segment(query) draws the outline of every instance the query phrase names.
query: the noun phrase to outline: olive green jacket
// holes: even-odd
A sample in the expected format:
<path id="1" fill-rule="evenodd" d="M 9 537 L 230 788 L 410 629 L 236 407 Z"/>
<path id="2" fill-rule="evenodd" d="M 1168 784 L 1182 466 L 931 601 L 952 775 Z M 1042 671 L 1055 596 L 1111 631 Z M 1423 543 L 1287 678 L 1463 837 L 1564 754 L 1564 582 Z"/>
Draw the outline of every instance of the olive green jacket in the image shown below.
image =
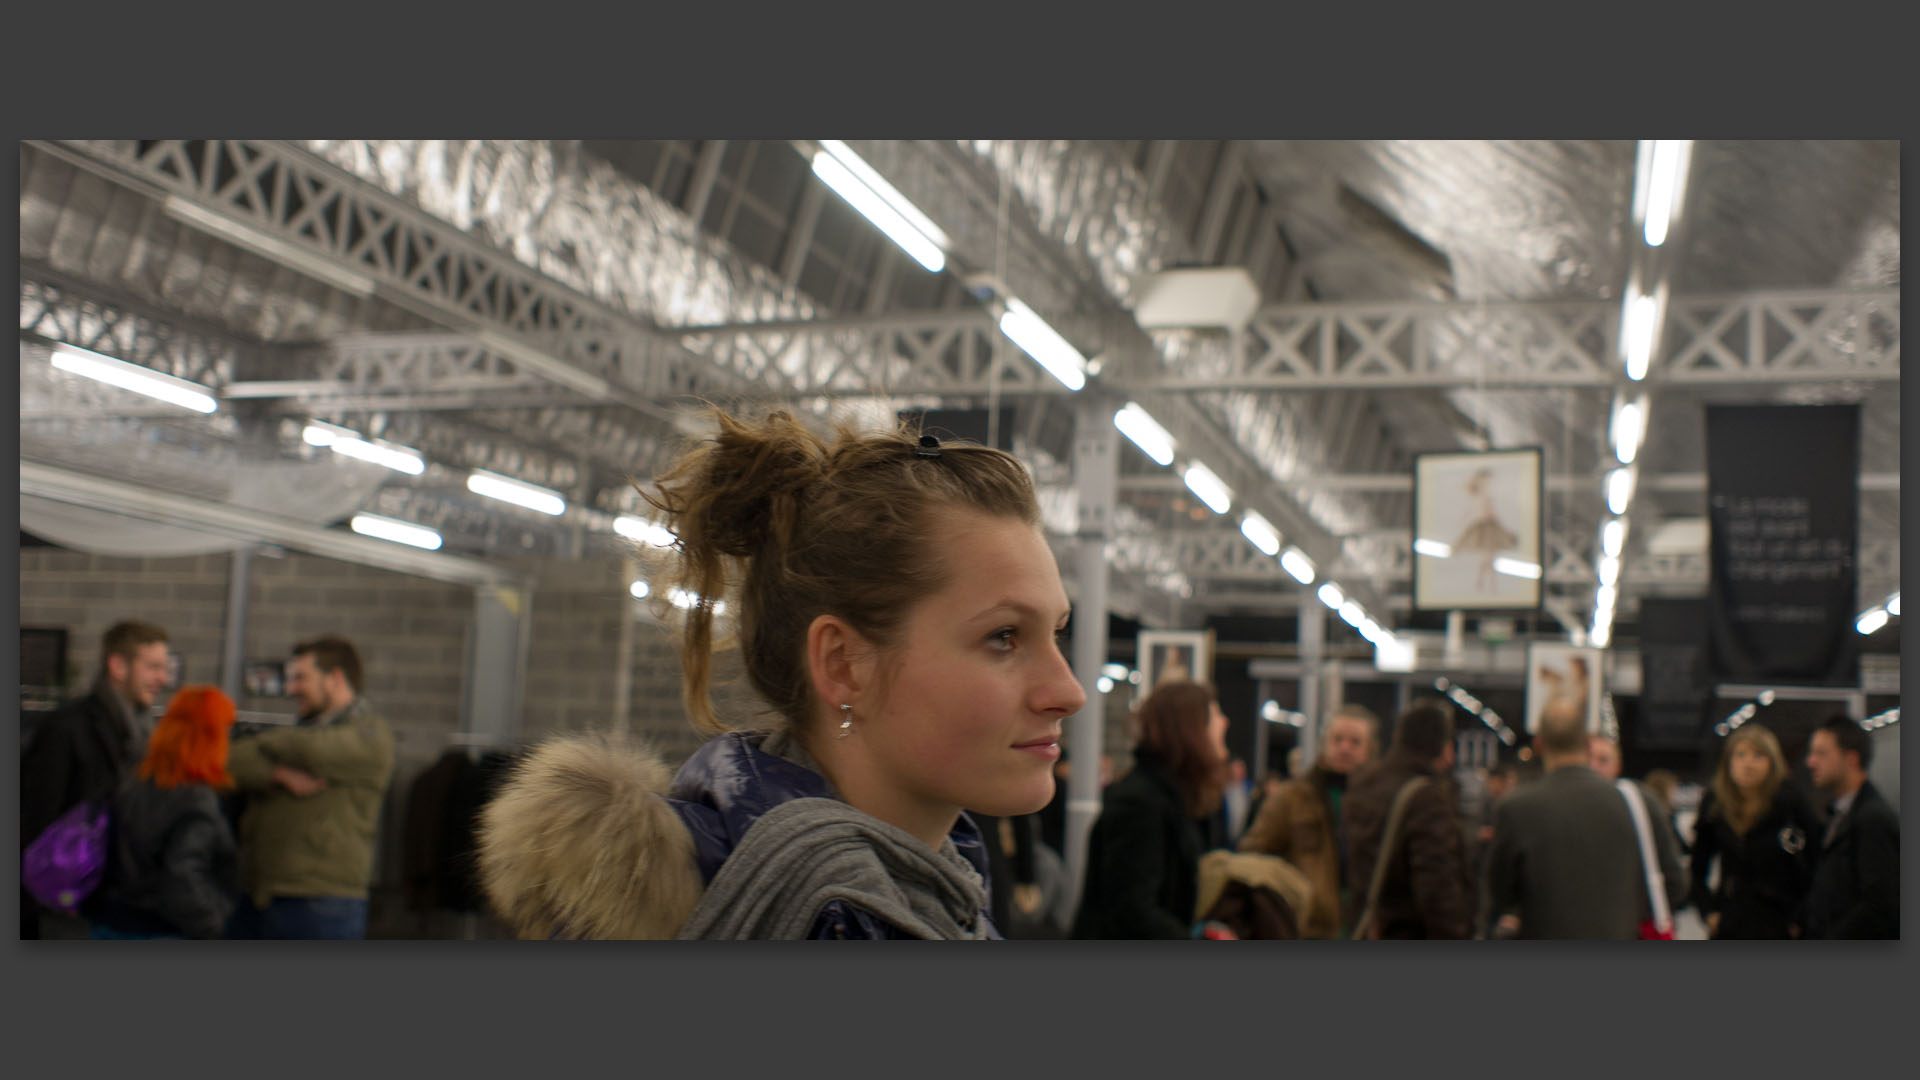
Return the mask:
<path id="1" fill-rule="evenodd" d="M 246 798 L 239 833 L 241 886 L 257 906 L 264 907 L 276 896 L 366 898 L 373 870 L 379 811 L 395 765 L 395 740 L 389 726 L 360 698 L 331 718 L 315 725 L 275 728 L 233 742 L 228 769 Z M 272 780 L 273 769 L 280 764 L 326 780 L 327 788 L 309 797 L 296 796 Z"/>

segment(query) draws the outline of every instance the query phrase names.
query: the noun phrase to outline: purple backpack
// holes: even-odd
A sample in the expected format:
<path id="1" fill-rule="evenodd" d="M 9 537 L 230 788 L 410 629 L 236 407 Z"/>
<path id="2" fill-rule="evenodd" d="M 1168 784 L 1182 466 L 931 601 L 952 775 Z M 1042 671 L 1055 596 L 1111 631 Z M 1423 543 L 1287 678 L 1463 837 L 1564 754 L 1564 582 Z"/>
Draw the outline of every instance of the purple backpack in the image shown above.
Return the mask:
<path id="1" fill-rule="evenodd" d="M 101 883 L 109 857 L 110 816 L 104 804 L 82 801 L 60 816 L 25 848 L 22 861 L 22 885 L 34 898 L 51 909 L 74 915 L 82 901 Z"/>

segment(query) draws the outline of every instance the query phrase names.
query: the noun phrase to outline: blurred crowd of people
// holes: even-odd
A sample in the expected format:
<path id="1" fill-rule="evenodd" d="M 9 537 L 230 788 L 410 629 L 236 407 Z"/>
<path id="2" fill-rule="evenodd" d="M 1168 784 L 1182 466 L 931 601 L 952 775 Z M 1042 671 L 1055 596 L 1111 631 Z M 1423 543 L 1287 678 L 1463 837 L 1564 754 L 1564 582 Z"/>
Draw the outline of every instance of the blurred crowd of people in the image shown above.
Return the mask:
<path id="1" fill-rule="evenodd" d="M 1619 746 L 1591 736 L 1579 709 L 1549 706 L 1533 735 L 1539 770 L 1491 772 L 1484 806 L 1470 807 L 1457 780 L 1452 707 L 1422 698 L 1398 715 L 1383 749 L 1379 718 L 1355 706 L 1328 716 L 1309 768 L 1252 789 L 1226 750 L 1228 723 L 1213 689 L 1183 670 L 1152 688 L 1135 712 L 1132 762 L 1116 768 L 1094 750 L 1066 763 L 1060 738 L 1088 697 L 1061 647 L 1073 611 L 1046 538 L 1030 472 L 1007 452 L 910 430 L 820 433 L 780 410 L 755 419 L 712 413 L 716 434 L 688 449 L 645 495 L 676 538 L 652 576 L 661 614 L 680 622 L 683 703 L 705 742 L 676 766 L 637 741 L 597 732 L 549 738 L 487 777 L 428 769 L 409 803 L 472 806 L 473 829 L 457 837 L 421 818 L 426 863 L 407 874 L 432 884 L 436 861 L 474 874 L 431 891 L 473 893 L 517 937 L 548 939 L 1440 938 L 1671 938 L 1678 908 L 1697 908 L 1714 937 L 1898 937 L 1898 819 L 1866 777 L 1873 746 L 1859 723 L 1837 716 L 1814 735 L 1806 762 L 1823 802 L 1801 800 L 1776 740 L 1754 725 L 1727 739 L 1708 803 L 1684 841 L 1661 783 L 1620 780 Z M 381 807 L 395 767 L 395 734 L 364 697 L 359 653 L 333 635 L 296 644 L 285 672 L 299 720 L 236 737 L 235 703 L 213 686 L 180 687 L 151 728 L 145 720 L 166 682 L 166 633 L 148 623 L 121 622 L 104 635 L 97 683 L 34 729 L 22 759 L 23 937 L 48 936 L 363 938 Z M 1103 796 L 1079 882 L 1064 867 L 1066 769 L 1099 769 Z M 737 727 L 714 710 L 712 655 L 732 643 L 766 712 Z M 699 598 L 678 615 L 664 601 L 677 593 Z"/>
<path id="2" fill-rule="evenodd" d="M 298 722 L 234 738 L 236 703 L 215 686 L 189 685 L 176 689 L 156 721 L 147 719 L 166 681 L 167 634 L 153 624 L 129 620 L 112 626 L 103 637 L 99 675 L 89 691 L 41 721 L 22 749 L 22 851 L 79 807 L 109 823 L 84 896 L 36 896 L 32 873 L 23 873 L 21 937 L 88 936 L 95 938 L 364 938 L 379 811 L 394 769 L 395 739 L 387 724 L 360 695 L 363 668 L 356 648 L 344 638 L 326 635 L 294 646 L 287 667 L 287 690 L 298 706 Z"/>
<path id="3" fill-rule="evenodd" d="M 1532 768 L 1504 761 L 1481 774 L 1484 796 L 1472 811 L 1456 775 L 1452 708 L 1442 700 L 1417 700 L 1396 718 L 1389 745 L 1379 750 L 1380 720 L 1363 706 L 1344 705 L 1328 716 L 1313 763 L 1297 776 L 1267 778 L 1245 827 L 1220 845 L 1220 821 L 1233 819 L 1223 721 L 1210 689 L 1185 680 L 1156 686 L 1138 710 L 1134 768 L 1104 791 L 1073 933 L 1084 938 L 1662 939 L 1675 937 L 1675 913 L 1692 907 L 1712 938 L 1898 938 L 1898 820 L 1867 776 L 1873 749 L 1866 729 L 1845 715 L 1830 717 L 1813 735 L 1806 761 L 1818 804 L 1794 784 L 1778 739 L 1762 725 L 1741 726 L 1725 741 L 1711 785 L 1686 836 L 1677 823 L 1674 774 L 1659 769 L 1640 782 L 1622 779 L 1618 742 L 1589 732 L 1583 710 L 1569 703 L 1548 707 L 1534 732 Z M 1237 894 L 1202 884 L 1223 875 Z"/>

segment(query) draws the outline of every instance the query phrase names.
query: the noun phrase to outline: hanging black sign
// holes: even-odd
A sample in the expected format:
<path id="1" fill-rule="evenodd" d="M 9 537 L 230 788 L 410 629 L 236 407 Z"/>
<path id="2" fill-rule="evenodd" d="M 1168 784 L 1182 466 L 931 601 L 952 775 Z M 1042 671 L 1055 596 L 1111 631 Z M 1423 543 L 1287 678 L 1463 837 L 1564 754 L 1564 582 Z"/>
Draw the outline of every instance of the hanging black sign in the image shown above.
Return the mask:
<path id="1" fill-rule="evenodd" d="M 1828 406 L 1712 406 L 1706 407 L 1710 575 L 1708 615 L 1710 671 L 1720 682 L 1858 686 L 1859 680 L 1854 628 L 1856 608 L 1859 436 L 1858 405 Z"/>
<path id="2" fill-rule="evenodd" d="M 1641 691 L 1631 739 L 1636 748 L 1666 750 L 1691 749 L 1699 746 L 1705 734 L 1714 689 L 1707 662 L 1707 601 L 1702 597 L 1648 597 L 1641 599 L 1637 623 L 1640 637 Z"/>

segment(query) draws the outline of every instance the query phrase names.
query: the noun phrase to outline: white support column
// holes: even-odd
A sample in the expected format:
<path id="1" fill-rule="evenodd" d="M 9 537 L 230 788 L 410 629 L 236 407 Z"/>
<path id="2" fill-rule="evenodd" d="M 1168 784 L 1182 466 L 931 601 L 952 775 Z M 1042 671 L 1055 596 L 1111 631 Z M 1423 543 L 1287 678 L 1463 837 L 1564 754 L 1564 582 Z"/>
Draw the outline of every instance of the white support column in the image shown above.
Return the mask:
<path id="1" fill-rule="evenodd" d="M 462 731 L 505 747 L 518 736 L 530 633 L 531 588 L 526 586 L 482 585 L 474 589 L 474 624 L 469 638 Z"/>
<path id="2" fill-rule="evenodd" d="M 247 606 L 250 583 L 250 573 L 254 550 L 252 544 L 233 550 L 231 556 L 229 586 L 222 653 L 221 690 L 231 698 L 240 699 L 243 681 Z"/>
<path id="3" fill-rule="evenodd" d="M 1073 570 L 1078 588 L 1073 617 L 1073 665 L 1086 694 L 1086 705 L 1068 721 L 1066 740 L 1073 758 L 1068 787 L 1065 860 L 1073 906 L 1077 907 L 1087 864 L 1091 828 L 1100 811 L 1100 759 L 1105 745 L 1105 699 L 1096 685 L 1107 657 L 1108 587 L 1108 547 L 1117 488 L 1118 432 L 1111 421 L 1116 405 L 1089 392 L 1077 401 L 1073 467 L 1078 493 L 1078 543 Z"/>
<path id="4" fill-rule="evenodd" d="M 1321 726 L 1321 685 L 1325 653 L 1325 607 L 1310 592 L 1302 596 L 1298 611 L 1298 643 L 1301 662 L 1299 681 L 1299 710 L 1304 716 L 1299 735 L 1303 769 L 1312 764 L 1317 755 Z"/>
<path id="5" fill-rule="evenodd" d="M 621 604 L 623 613 L 618 631 L 614 675 L 614 695 L 612 729 L 617 736 L 627 736 L 630 726 L 632 674 L 635 620 L 646 617 L 645 601 L 632 597 L 630 591 Z M 630 590 L 632 584 L 640 575 L 640 562 L 633 556 L 623 557 L 621 581 Z"/>

